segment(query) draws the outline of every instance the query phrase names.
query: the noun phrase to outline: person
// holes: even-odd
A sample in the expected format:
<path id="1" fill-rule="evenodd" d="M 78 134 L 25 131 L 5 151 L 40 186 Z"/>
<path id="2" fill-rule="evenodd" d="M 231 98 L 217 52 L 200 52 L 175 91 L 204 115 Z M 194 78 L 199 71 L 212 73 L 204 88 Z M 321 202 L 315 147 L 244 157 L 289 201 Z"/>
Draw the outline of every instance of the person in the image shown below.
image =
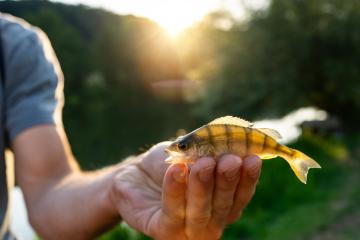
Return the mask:
<path id="1" fill-rule="evenodd" d="M 164 161 L 167 156 L 164 150 L 170 142 L 159 143 L 146 152 L 138 156 L 131 156 L 118 164 L 96 171 L 86 172 L 81 170 L 74 159 L 61 119 L 61 109 L 63 105 L 63 76 L 57 59 L 48 39 L 42 31 L 11 15 L 0 13 L 0 19 L 2 50 L 2 87 L 0 92 L 1 114 L 0 128 L 3 136 L 0 145 L 1 154 L 7 145 L 14 153 L 16 181 L 23 191 L 31 225 L 43 239 L 87 239 L 92 238 L 114 226 L 122 220 L 137 230 L 155 239 L 219 239 L 226 225 L 239 218 L 243 210 L 253 196 L 260 172 L 261 162 L 258 157 L 252 156 L 242 159 L 237 156 L 229 154 L 216 159 L 209 157 L 199 158 L 189 171 L 184 164 L 167 165 Z M 11 239 L 12 235 L 8 232 L 8 195 L 11 173 L 6 173 L 4 154 L 0 156 L 0 239 Z M 123 144 L 120 139 L 118 144 Z"/>

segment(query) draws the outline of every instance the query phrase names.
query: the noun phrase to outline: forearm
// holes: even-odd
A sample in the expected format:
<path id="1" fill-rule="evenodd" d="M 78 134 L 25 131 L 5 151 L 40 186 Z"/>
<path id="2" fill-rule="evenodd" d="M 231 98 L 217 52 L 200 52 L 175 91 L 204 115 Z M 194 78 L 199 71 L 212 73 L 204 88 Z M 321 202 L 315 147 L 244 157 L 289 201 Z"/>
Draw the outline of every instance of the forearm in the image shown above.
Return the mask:
<path id="1" fill-rule="evenodd" d="M 46 239 L 90 239 L 115 224 L 120 220 L 120 216 L 111 202 L 109 196 L 114 176 L 121 169 L 121 165 L 118 165 L 94 172 L 86 172 L 74 171 L 60 179 L 51 180 L 47 185 L 42 188 L 37 196 L 30 198 L 28 202 L 29 213 L 31 222 L 40 235 Z"/>
<path id="2" fill-rule="evenodd" d="M 12 143 L 12 148 L 15 154 L 15 164 L 16 180 L 23 191 L 31 223 L 40 236 L 46 239 L 85 239 L 90 238 L 114 224 L 120 220 L 120 216 L 109 199 L 109 193 L 114 177 L 123 168 L 124 163 L 93 172 L 84 172 L 80 171 L 73 157 L 64 132 L 61 126 L 47 125 L 42 125 L 28 129 L 18 135 Z"/>

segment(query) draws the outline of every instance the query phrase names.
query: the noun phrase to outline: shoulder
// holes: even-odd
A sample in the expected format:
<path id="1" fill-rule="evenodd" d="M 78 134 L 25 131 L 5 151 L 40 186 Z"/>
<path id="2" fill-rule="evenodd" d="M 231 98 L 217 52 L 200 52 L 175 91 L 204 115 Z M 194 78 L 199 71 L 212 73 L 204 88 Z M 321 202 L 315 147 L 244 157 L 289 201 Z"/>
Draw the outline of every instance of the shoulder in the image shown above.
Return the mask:
<path id="1" fill-rule="evenodd" d="M 4 41 L 9 44 L 10 43 L 15 45 L 22 41 L 26 40 L 33 41 L 39 41 L 42 36 L 40 36 L 45 34 L 40 30 L 40 29 L 29 24 L 29 23 L 22 19 L 11 15 L 10 14 L 0 13 L 1 30 L 1 34 Z"/>
<path id="2" fill-rule="evenodd" d="M 39 70 L 38 72 L 42 74 L 46 72 L 57 75 L 56 78 L 62 79 L 62 72 L 55 53 L 47 36 L 41 29 L 30 24 L 24 20 L 8 14 L 0 13 L 0 36 L 2 41 L 4 58 L 7 74 L 10 75 L 15 72 L 19 74 L 18 70 L 36 72 L 35 69 Z"/>
<path id="3" fill-rule="evenodd" d="M 21 50 L 28 52 L 30 47 L 35 50 L 36 48 L 46 50 L 46 48 L 51 48 L 51 45 L 45 33 L 40 29 L 30 24 L 24 20 L 20 18 L 10 15 L 11 14 L 0 13 L 1 39 L 2 37 L 5 53 L 5 57 L 9 57 L 14 54 L 21 52 Z"/>

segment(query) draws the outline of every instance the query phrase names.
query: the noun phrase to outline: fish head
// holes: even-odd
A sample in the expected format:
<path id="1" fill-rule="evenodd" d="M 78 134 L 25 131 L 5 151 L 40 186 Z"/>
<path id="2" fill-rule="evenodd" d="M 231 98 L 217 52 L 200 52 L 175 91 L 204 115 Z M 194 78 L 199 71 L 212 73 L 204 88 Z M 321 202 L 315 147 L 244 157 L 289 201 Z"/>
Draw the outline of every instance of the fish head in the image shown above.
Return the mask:
<path id="1" fill-rule="evenodd" d="M 191 133 L 184 136 L 182 136 L 178 137 L 175 141 L 170 144 L 166 150 L 170 155 L 171 156 L 180 159 L 185 162 L 192 162 L 196 159 L 198 154 L 197 151 L 197 139 L 195 134 Z"/>

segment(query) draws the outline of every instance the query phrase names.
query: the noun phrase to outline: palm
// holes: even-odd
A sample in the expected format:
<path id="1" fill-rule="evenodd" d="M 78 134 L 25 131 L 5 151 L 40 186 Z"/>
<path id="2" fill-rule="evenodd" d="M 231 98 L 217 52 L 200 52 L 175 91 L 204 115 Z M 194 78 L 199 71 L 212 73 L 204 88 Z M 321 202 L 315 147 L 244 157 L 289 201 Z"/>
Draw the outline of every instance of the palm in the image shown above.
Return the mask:
<path id="1" fill-rule="evenodd" d="M 127 207 L 121 207 L 121 215 L 127 222 L 131 226 L 141 231 L 149 234 L 160 227 L 161 205 L 161 200 L 162 184 L 165 173 L 169 165 L 164 161 L 167 156 L 164 150 L 167 145 L 165 144 L 161 144 L 153 148 L 141 158 L 139 160 L 136 164 L 129 164 L 124 169 L 124 174 L 121 174 L 119 181 L 122 183 L 121 188 L 122 197 L 126 199 Z"/>

